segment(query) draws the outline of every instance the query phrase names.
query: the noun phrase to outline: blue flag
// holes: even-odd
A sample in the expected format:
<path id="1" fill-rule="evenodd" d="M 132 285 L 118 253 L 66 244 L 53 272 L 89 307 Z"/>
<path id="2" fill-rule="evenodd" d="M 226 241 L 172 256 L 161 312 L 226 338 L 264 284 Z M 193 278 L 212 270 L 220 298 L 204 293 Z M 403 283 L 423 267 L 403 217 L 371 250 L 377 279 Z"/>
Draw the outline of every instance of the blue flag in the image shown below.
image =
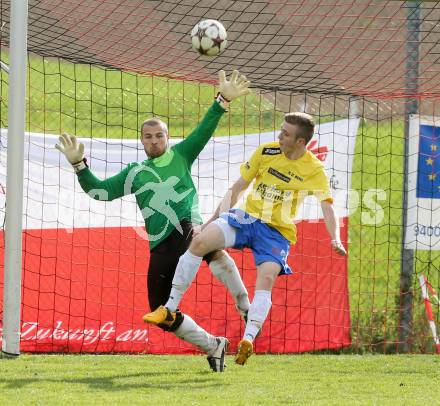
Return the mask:
<path id="1" fill-rule="evenodd" d="M 416 197 L 421 198 L 440 199 L 440 127 L 428 125 L 419 125 L 420 132 L 419 141 L 417 186 Z"/>

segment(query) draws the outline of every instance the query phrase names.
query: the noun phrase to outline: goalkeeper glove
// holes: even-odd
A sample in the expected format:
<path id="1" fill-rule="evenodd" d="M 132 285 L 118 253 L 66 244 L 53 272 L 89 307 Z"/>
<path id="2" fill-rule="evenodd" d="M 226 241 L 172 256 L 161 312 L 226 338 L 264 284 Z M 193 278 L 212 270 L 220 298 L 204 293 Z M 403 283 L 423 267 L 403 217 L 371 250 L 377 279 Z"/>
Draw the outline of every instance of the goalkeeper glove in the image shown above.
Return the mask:
<path id="1" fill-rule="evenodd" d="M 240 96 L 250 93 L 250 88 L 249 90 L 250 83 L 247 79 L 245 75 L 241 75 L 238 70 L 234 70 L 229 81 L 226 78 L 225 72 L 222 69 L 219 73 L 219 93 L 217 99 L 222 106 L 226 105 L 234 99 Z"/>
<path id="2" fill-rule="evenodd" d="M 56 144 L 55 147 L 57 149 L 62 153 L 63 153 L 68 161 L 73 167 L 76 173 L 86 168 L 87 166 L 84 156 L 84 144 L 78 142 L 75 136 L 64 133 L 59 138 L 60 144 Z"/>

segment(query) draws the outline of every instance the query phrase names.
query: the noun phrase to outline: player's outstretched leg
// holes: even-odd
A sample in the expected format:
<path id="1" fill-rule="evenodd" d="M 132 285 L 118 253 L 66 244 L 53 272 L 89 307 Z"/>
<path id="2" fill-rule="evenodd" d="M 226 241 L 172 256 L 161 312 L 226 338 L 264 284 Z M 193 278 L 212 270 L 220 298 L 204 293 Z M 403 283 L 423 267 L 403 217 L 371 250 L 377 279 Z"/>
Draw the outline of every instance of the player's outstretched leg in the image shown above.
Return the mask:
<path id="1" fill-rule="evenodd" d="M 176 318 L 176 312 L 172 312 L 164 306 L 162 305 L 152 312 L 148 313 L 143 316 L 143 321 L 150 324 L 159 325 L 163 325 L 169 327 L 175 322 Z"/>
<path id="2" fill-rule="evenodd" d="M 243 339 L 239 343 L 235 360 L 235 364 L 244 365 L 253 352 L 253 342 L 260 332 L 263 324 L 269 312 L 271 305 L 271 292 L 264 290 L 256 290 L 255 294 L 247 315 L 247 321 Z"/>
<path id="3" fill-rule="evenodd" d="M 240 315 L 242 318 L 245 324 L 245 329 L 247 324 L 248 319 L 248 315 L 249 311 L 242 312 L 237 308 L 238 312 L 239 310 Z M 255 338 L 259 337 L 262 331 L 262 327 L 260 327 L 255 337 Z"/>
<path id="4" fill-rule="evenodd" d="M 253 300 L 250 306 L 247 316 L 247 322 L 243 337 L 238 346 L 235 362 L 240 365 L 244 365 L 253 352 L 253 343 L 260 331 L 268 315 L 272 304 L 271 297 L 271 291 L 281 267 L 279 263 L 273 262 L 261 262 L 257 267 L 257 273 L 256 288 Z"/>
<path id="5" fill-rule="evenodd" d="M 225 368 L 225 356 L 230 342 L 224 337 L 217 337 L 210 334 L 196 323 L 190 316 L 182 314 L 180 311 L 172 312 L 164 306 L 160 306 L 153 312 L 148 314 L 143 317 L 143 321 L 156 325 L 166 331 L 171 332 L 183 340 L 196 346 L 208 355 L 207 359 L 210 367 L 215 372 L 224 372 Z M 154 320 L 152 315 L 158 316 Z"/>
<path id="6" fill-rule="evenodd" d="M 143 318 L 144 322 L 156 325 L 162 324 L 173 323 L 172 317 L 173 318 L 177 309 L 181 299 L 186 290 L 190 285 L 196 274 L 203 258 L 193 255 L 188 249 L 179 259 L 173 279 L 171 291 L 166 304 L 160 306 L 152 312 L 144 315 Z"/>
<path id="7" fill-rule="evenodd" d="M 248 312 L 250 304 L 247 290 L 242 280 L 238 269 L 234 261 L 224 249 L 216 255 L 209 263 L 209 267 L 212 273 L 227 289 L 233 297 L 238 311 L 243 319 Z"/>
<path id="8" fill-rule="evenodd" d="M 239 365 L 244 365 L 249 357 L 252 355 L 253 351 L 253 342 L 247 339 L 242 339 L 239 343 L 237 350 L 237 352 L 235 358 L 235 363 Z"/>
<path id="9" fill-rule="evenodd" d="M 248 312 L 245 313 L 244 318 L 246 325 L 243 339 L 239 343 L 234 362 L 240 365 L 244 365 L 253 352 L 253 342 L 261 333 L 262 326 L 269 312 L 271 305 L 271 292 L 264 290 L 256 290 L 255 292 L 254 299 L 250 307 Z"/>
<path id="10" fill-rule="evenodd" d="M 223 372 L 226 367 L 225 361 L 225 357 L 229 344 L 229 340 L 224 337 L 215 337 L 218 344 L 216 349 L 209 355 L 208 355 L 207 359 L 211 369 L 215 372 Z"/>
<path id="11" fill-rule="evenodd" d="M 225 363 L 225 356 L 230 342 L 224 337 L 217 337 L 210 334 L 196 323 L 191 317 L 185 314 L 183 316 L 183 320 L 181 324 L 174 332 L 176 336 L 196 346 L 201 350 L 207 353 L 208 357 L 207 357 L 210 368 L 215 372 L 224 372 L 226 366 Z"/>
<path id="12" fill-rule="evenodd" d="M 175 311 L 179 306 L 181 300 L 184 294 L 191 284 L 197 273 L 203 258 L 204 253 L 201 256 L 195 255 L 188 249 L 179 259 L 173 279 L 171 291 L 169 297 L 165 306 L 172 311 Z"/>

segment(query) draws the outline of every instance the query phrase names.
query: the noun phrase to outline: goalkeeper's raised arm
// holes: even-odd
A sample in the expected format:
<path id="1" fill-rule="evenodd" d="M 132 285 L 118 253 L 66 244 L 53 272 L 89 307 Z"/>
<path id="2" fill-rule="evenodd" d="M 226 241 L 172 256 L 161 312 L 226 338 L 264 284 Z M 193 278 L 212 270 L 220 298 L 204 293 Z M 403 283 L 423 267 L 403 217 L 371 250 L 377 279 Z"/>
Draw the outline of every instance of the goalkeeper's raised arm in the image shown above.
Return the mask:
<path id="1" fill-rule="evenodd" d="M 154 118 L 147 120 L 142 124 L 140 140 L 149 159 L 141 164 L 135 163 L 131 164 L 117 174 L 104 180 L 100 180 L 88 169 L 87 162 L 84 156 L 84 145 L 78 141 L 74 135 L 62 134 L 56 147 L 59 151 L 63 153 L 78 175 L 78 180 L 83 190 L 96 200 L 109 201 L 137 191 L 131 189 L 132 183 L 126 188 L 126 179 L 132 169 L 136 169 L 136 173 L 143 171 L 142 166 L 152 167 L 157 172 L 156 163 L 163 167 L 173 167 L 176 176 L 180 178 L 181 183 L 185 183 L 185 189 L 194 193 L 189 193 L 187 200 L 188 206 L 193 206 L 195 194 L 195 189 L 189 172 L 185 174 L 177 161 L 181 160 L 188 170 L 213 134 L 223 113 L 227 111 L 230 102 L 238 97 L 248 94 L 250 83 L 245 76 L 234 70 L 229 81 L 224 71 L 219 71 L 219 91 L 215 101 L 199 124 L 188 137 L 173 147 L 169 149 L 169 135 L 167 125 L 161 120 Z M 168 170 L 164 179 L 163 174 L 159 174 L 164 183 L 171 175 Z M 195 214 L 190 210 L 183 217 Z M 200 215 L 196 215 L 197 223 L 201 221 Z M 174 159 L 174 151 L 178 155 Z M 150 181 L 158 180 L 153 177 Z"/>
<path id="2" fill-rule="evenodd" d="M 78 177 L 78 180 L 83 190 L 96 200 L 105 201 L 110 201 L 131 193 L 131 189 L 125 190 L 125 183 L 128 173 L 138 164 L 134 163 L 129 165 L 117 174 L 104 180 L 98 179 L 89 169 L 84 154 L 84 144 L 78 141 L 75 136 L 64 133 L 59 138 L 59 144 L 55 145 L 58 150 L 63 153 L 68 161 L 74 169 Z"/>
<path id="3" fill-rule="evenodd" d="M 228 110 L 230 102 L 241 96 L 246 95 L 250 92 L 250 83 L 245 76 L 240 74 L 237 70 L 233 71 L 230 80 L 227 80 L 225 73 L 222 69 L 219 73 L 219 91 L 216 97 L 216 102 L 212 105 L 203 119 L 196 128 L 192 131 L 190 135 L 181 142 L 175 145 L 174 149 L 186 157 L 190 165 L 195 160 L 214 133 L 221 116 L 219 114 L 223 113 Z"/>

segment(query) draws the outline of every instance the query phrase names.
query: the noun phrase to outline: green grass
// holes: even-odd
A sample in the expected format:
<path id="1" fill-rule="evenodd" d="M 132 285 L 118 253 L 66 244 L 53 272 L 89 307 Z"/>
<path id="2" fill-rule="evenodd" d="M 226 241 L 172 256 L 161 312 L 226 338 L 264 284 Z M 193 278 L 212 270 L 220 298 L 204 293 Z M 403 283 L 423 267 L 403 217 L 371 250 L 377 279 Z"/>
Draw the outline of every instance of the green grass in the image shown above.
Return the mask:
<path id="1" fill-rule="evenodd" d="M 324 406 L 355 405 L 410 405 L 437 404 L 440 394 L 438 375 L 440 360 L 437 356 L 403 356 L 289 355 L 253 356 L 245 367 L 234 365 L 232 357 L 228 357 L 228 368 L 224 374 L 211 373 L 203 356 L 69 356 L 23 355 L 18 359 L 10 360 L 2 359 L 0 377 L 0 403 L 5 404 L 36 405 L 83 404 L 106 405 L 110 404 L 193 405 L 320 405 Z"/>

